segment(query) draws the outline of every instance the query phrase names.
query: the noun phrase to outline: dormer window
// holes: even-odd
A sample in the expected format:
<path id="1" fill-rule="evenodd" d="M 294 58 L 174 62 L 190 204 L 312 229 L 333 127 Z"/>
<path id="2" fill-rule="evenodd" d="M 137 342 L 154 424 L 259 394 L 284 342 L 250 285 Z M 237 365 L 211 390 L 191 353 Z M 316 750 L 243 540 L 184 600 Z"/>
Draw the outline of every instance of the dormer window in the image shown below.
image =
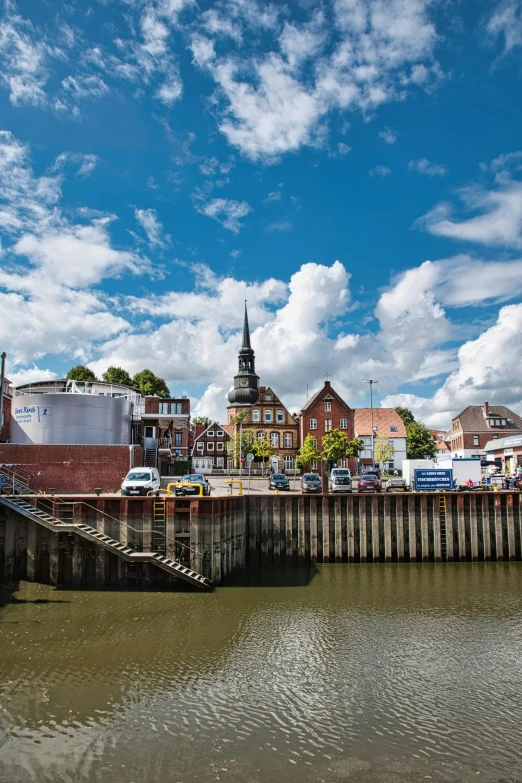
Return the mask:
<path id="1" fill-rule="evenodd" d="M 395 426 L 390 426 L 390 432 L 397 432 L 397 427 Z"/>

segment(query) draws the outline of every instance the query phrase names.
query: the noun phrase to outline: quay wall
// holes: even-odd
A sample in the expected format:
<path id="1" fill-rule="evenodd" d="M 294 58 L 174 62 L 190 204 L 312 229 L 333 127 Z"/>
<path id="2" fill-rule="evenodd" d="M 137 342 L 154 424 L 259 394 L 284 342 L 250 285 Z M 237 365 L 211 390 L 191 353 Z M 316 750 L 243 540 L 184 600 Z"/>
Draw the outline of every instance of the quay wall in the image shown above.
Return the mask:
<path id="1" fill-rule="evenodd" d="M 228 583 L 236 572 L 246 568 L 301 563 L 355 563 L 522 560 L 522 493 L 494 493 L 464 492 L 443 495 L 414 493 L 373 495 L 304 496 L 294 495 L 205 498 L 165 498 L 164 522 L 154 517 L 154 498 L 90 497 L 63 498 L 65 504 L 47 497 L 39 497 L 37 503 L 48 512 L 53 501 L 56 513 L 66 519 L 74 504 L 74 520 L 83 521 L 138 551 L 159 551 L 181 560 L 219 585 Z M 0 504 L 0 583 L 26 579 L 71 587 L 172 588 L 178 583 L 152 564 L 130 564 L 76 534 L 56 534 Z"/>

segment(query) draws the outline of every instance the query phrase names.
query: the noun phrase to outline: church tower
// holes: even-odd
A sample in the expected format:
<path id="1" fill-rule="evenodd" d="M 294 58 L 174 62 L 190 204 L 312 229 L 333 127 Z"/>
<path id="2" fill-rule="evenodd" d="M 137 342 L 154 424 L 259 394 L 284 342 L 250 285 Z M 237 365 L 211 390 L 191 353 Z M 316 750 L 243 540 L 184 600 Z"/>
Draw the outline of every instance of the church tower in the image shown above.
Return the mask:
<path id="1" fill-rule="evenodd" d="M 245 307 L 243 333 L 242 345 L 238 357 L 238 372 L 234 377 L 234 387 L 227 397 L 232 406 L 245 406 L 254 404 L 257 400 L 259 395 L 259 378 L 255 371 L 255 358 L 253 349 L 251 348 L 249 327 L 246 303 L 245 301 Z"/>

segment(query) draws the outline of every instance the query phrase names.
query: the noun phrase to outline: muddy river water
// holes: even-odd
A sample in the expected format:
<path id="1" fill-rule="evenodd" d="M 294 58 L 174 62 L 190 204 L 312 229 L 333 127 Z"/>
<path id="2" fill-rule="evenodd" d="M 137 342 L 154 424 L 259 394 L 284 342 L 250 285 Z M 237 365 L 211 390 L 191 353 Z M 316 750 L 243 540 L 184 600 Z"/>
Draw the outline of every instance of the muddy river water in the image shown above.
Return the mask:
<path id="1" fill-rule="evenodd" d="M 226 781 L 233 783 L 383 782 L 436 781 L 522 781 L 522 563 L 486 564 L 336 565 L 249 574 L 248 578 L 210 594 L 64 591 L 27 583 L 3 591 L 0 611 L 0 783 L 180 783 Z"/>

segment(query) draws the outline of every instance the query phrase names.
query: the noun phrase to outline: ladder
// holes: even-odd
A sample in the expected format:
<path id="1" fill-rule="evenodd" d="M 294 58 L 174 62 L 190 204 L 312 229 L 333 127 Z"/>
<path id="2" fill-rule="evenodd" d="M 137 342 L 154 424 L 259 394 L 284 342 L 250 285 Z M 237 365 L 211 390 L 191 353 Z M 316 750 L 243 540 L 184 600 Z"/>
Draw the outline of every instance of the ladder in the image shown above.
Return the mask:
<path id="1" fill-rule="evenodd" d="M 447 561 L 447 545 L 446 522 L 446 497 L 444 493 L 439 493 L 439 510 L 440 532 L 441 558 L 442 561 Z"/>
<path id="2" fill-rule="evenodd" d="M 153 497 L 152 518 L 152 549 L 164 555 L 166 554 L 166 503 L 164 497 Z"/>

